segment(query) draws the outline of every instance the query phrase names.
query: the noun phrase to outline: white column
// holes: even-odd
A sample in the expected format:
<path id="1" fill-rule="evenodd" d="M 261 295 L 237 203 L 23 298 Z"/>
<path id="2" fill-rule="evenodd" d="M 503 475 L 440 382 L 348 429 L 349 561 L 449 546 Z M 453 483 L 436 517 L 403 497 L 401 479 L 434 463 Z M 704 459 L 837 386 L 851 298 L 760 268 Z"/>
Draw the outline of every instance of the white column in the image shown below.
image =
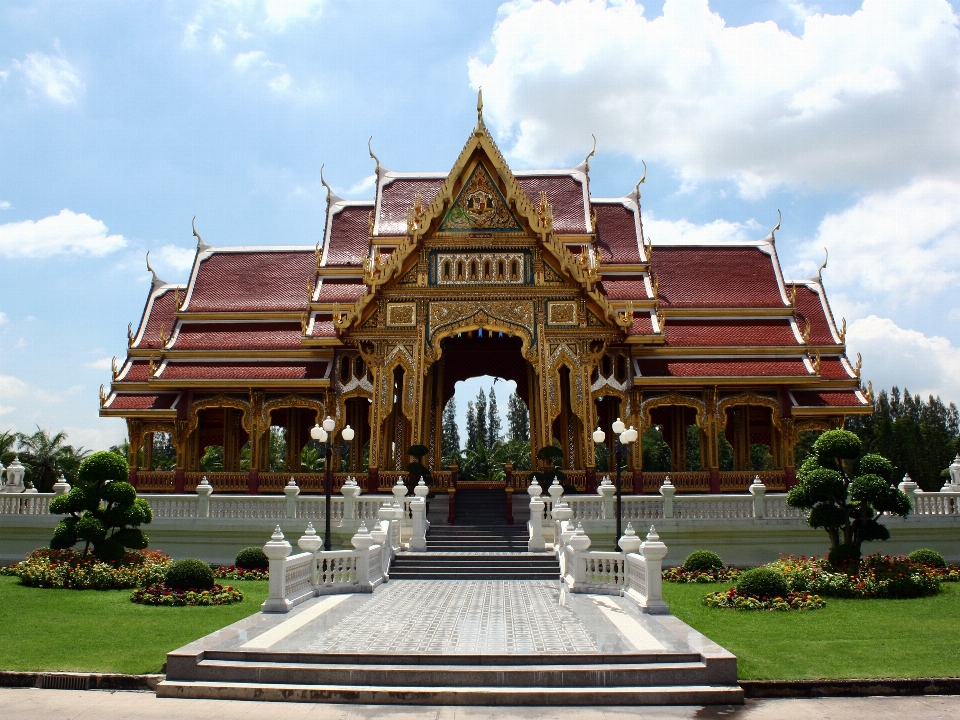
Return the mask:
<path id="1" fill-rule="evenodd" d="M 291 477 L 288 483 L 284 488 L 284 494 L 286 498 L 286 517 L 289 519 L 296 519 L 296 503 L 300 490 L 293 477 Z"/>
<path id="2" fill-rule="evenodd" d="M 210 498 L 214 489 L 210 484 L 208 479 L 205 475 L 196 489 L 198 499 L 197 512 L 197 517 L 202 518 L 207 518 L 210 514 L 209 508 L 210 504 Z"/>
<path id="3" fill-rule="evenodd" d="M 356 534 L 352 537 L 351 542 L 357 551 L 357 583 L 362 591 L 372 591 L 372 586 L 370 580 L 370 570 L 369 566 L 370 558 L 370 549 L 374 542 L 373 538 L 367 530 L 366 525 L 362 523 L 359 528 Z"/>
<path id="4" fill-rule="evenodd" d="M 598 487 L 597 492 L 602 498 L 602 517 L 605 519 L 615 519 L 614 502 L 614 497 L 616 493 L 616 488 L 608 476 L 605 476 Z"/>
<path id="5" fill-rule="evenodd" d="M 748 489 L 753 498 L 753 518 L 763 518 L 765 515 L 765 486 L 760 480 L 758 474 Z"/>
<path id="6" fill-rule="evenodd" d="M 268 599 L 260 606 L 263 613 L 277 612 L 287 613 L 293 605 L 286 598 L 285 578 L 286 572 L 286 559 L 292 551 L 290 543 L 285 540 L 279 524 L 268 542 L 264 545 L 263 549 L 269 560 L 269 592 Z"/>
<path id="7" fill-rule="evenodd" d="M 298 545 L 303 551 L 311 553 L 314 555 L 311 565 L 311 583 L 315 591 L 319 585 L 317 560 L 316 555 L 322 546 L 323 541 L 317 534 L 312 522 L 308 522 L 308 525 L 304 533 L 298 541 Z"/>
<path id="8" fill-rule="evenodd" d="M 640 551 L 646 566 L 646 576 L 647 590 L 645 601 L 641 603 L 641 610 L 651 614 L 669 614 L 669 609 L 662 596 L 662 561 L 667 552 L 667 547 L 660 539 L 652 524 L 645 540 L 640 547 Z"/>
<path id="9" fill-rule="evenodd" d="M 411 507 L 413 518 L 413 528 L 409 543 L 409 549 L 413 551 L 425 551 L 427 547 L 425 536 L 426 530 L 426 504 L 424 499 L 420 497 L 416 497 L 411 503 Z"/>
<path id="10" fill-rule="evenodd" d="M 917 483 L 913 481 L 909 474 L 905 474 L 903 480 L 899 483 L 898 488 L 908 496 L 911 504 L 911 509 L 914 509 L 916 505 L 916 496 L 918 491 L 918 487 Z"/>
<path id="11" fill-rule="evenodd" d="M 664 481 L 659 490 L 660 493 L 663 499 L 663 518 L 674 518 L 673 501 L 675 493 L 675 486 L 673 486 L 668 476 L 666 476 Z"/>
<path id="12" fill-rule="evenodd" d="M 528 552 L 540 552 L 545 550 L 545 541 L 543 533 L 543 516 L 545 504 L 537 494 L 536 496 L 531 496 L 530 505 L 530 519 L 528 523 L 529 534 L 528 547 Z"/>

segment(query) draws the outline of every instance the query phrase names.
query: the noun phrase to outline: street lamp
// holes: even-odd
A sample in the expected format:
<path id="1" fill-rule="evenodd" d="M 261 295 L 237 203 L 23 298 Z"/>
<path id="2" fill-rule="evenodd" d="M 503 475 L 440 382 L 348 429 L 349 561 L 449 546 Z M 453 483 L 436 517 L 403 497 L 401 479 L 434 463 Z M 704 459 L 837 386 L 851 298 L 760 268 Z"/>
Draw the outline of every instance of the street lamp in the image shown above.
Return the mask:
<path id="1" fill-rule="evenodd" d="M 310 430 L 310 435 L 319 445 L 325 459 L 325 523 L 324 550 L 328 551 L 332 550 L 331 537 L 332 470 L 332 455 L 335 454 L 339 457 L 349 453 L 349 444 L 354 438 L 355 432 L 348 424 L 341 433 L 344 443 L 337 443 L 332 439 L 335 428 L 335 422 L 329 415 L 321 425 L 317 424 Z"/>
<path id="2" fill-rule="evenodd" d="M 614 457 L 616 464 L 616 530 L 615 549 L 617 549 L 622 532 L 622 517 L 621 502 L 622 498 L 621 467 L 622 460 L 626 457 L 630 445 L 638 439 L 638 432 L 631 425 L 628 429 L 618 417 L 612 425 L 612 429 L 616 436 L 615 441 Z M 596 444 L 602 444 L 605 440 L 607 434 L 598 426 L 593 433 L 593 438 Z"/>

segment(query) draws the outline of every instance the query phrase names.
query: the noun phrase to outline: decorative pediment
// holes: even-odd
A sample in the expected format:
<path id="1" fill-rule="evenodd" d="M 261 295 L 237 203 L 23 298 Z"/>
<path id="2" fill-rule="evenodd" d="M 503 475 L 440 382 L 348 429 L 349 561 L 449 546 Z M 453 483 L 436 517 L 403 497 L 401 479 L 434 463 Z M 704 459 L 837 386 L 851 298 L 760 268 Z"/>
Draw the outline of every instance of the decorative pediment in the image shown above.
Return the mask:
<path id="1" fill-rule="evenodd" d="M 509 208 L 505 199 L 484 164 L 481 160 L 476 165 L 440 224 L 439 228 L 440 232 L 466 232 L 485 231 L 502 232 L 507 231 L 518 232 L 522 231 L 519 221 Z"/>

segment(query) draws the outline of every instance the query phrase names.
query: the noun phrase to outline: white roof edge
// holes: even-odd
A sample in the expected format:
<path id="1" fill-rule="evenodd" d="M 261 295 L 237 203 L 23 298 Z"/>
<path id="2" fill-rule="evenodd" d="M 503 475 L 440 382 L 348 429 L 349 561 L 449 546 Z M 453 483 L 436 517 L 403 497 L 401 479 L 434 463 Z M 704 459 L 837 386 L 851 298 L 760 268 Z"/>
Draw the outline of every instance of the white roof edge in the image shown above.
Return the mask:
<path id="1" fill-rule="evenodd" d="M 130 347 L 136 348 L 141 341 L 147 325 L 156 297 L 173 290 L 188 288 L 188 284 L 165 283 L 155 288 L 152 288 L 142 315 L 140 323 L 133 341 Z"/>
<path id="2" fill-rule="evenodd" d="M 829 328 L 834 341 L 838 344 L 842 343 L 838 330 L 835 323 L 831 308 L 821 281 L 817 278 L 811 278 L 809 279 L 788 281 L 790 284 L 803 286 L 810 290 L 818 295 Z"/>

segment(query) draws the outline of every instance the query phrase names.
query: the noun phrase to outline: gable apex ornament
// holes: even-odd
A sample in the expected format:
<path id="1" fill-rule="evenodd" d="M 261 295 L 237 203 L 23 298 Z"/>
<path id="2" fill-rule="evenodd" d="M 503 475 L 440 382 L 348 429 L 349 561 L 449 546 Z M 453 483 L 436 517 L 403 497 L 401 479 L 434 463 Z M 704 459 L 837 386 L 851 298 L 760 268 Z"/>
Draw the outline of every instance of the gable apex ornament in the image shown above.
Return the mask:
<path id="1" fill-rule="evenodd" d="M 147 250 L 146 257 L 146 263 L 148 271 L 152 274 L 152 283 L 151 292 L 154 292 L 163 286 L 167 284 L 164 280 L 160 279 L 150 264 L 149 259 L 150 252 Z"/>
<path id="2" fill-rule="evenodd" d="M 212 246 L 204 241 L 197 231 L 195 226 L 195 222 L 196 216 L 194 216 L 191 222 L 192 232 L 193 236 L 197 238 L 197 253 L 204 252 L 212 248 Z"/>
<path id="3" fill-rule="evenodd" d="M 325 164 L 322 164 L 320 170 L 320 177 L 322 186 L 326 188 L 327 192 L 327 201 L 328 207 L 332 204 L 338 202 L 342 199 L 335 194 L 330 185 L 325 180 L 323 173 L 323 171 Z"/>

